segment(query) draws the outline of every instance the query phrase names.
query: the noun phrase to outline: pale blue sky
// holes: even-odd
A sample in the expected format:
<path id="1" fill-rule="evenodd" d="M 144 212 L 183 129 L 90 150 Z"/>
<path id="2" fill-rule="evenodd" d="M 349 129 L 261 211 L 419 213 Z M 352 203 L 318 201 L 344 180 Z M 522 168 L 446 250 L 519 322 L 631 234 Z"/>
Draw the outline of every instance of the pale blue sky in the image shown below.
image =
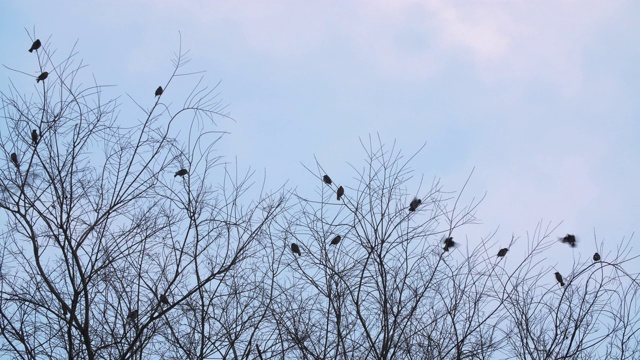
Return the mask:
<path id="1" fill-rule="evenodd" d="M 273 187 L 289 179 L 291 187 L 318 186 L 300 163 L 312 166 L 315 154 L 333 178 L 345 183 L 353 176 L 345 162 L 364 164 L 358 138 L 378 133 L 389 143 L 396 139 L 408 155 L 426 141 L 428 145 L 413 165 L 428 181 L 439 175 L 448 189 L 458 190 L 474 166 L 476 170 L 467 195 L 480 197 L 486 191 L 488 196 L 477 213 L 484 224 L 464 232 L 471 237 L 487 234 L 500 225 L 499 237 L 507 239 L 531 231 L 540 219 L 555 222 L 564 221 L 557 234 L 576 233 L 582 241 L 578 249 L 589 257 L 594 247 L 593 230 L 611 245 L 638 230 L 640 194 L 640 2 L 612 1 L 587 2 L 367 1 L 86 1 L 42 2 L 20 0 L 0 2 L 0 63 L 36 74 L 25 28 L 64 53 L 79 39 L 78 50 L 99 83 L 118 85 L 108 95 L 128 94 L 150 106 L 155 88 L 170 76 L 172 54 L 177 50 L 181 31 L 184 48 L 191 50 L 191 70 L 207 70 L 205 82 L 214 86 L 221 79 L 220 92 L 236 122 L 218 122 L 230 135 L 219 146 L 223 154 L 261 172 L 265 169 Z M 189 90 L 194 81 L 181 81 L 168 90 L 163 100 Z M 9 80 L 24 76 L 0 68 L 0 85 L 5 91 Z M 120 117 L 141 117 L 125 96 Z M 559 248 L 559 258 L 573 254 L 567 246 Z"/>

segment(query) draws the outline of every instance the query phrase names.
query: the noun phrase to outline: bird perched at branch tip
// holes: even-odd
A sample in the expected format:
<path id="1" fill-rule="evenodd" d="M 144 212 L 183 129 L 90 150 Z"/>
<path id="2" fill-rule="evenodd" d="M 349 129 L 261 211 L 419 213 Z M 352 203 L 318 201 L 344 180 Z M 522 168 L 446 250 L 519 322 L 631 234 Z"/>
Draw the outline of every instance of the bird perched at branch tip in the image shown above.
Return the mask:
<path id="1" fill-rule="evenodd" d="M 447 237 L 444 241 L 444 251 L 448 253 L 449 249 L 456 246 L 456 244 L 452 237 Z"/>
<path id="2" fill-rule="evenodd" d="M 509 250 L 508 248 L 502 248 L 504 249 L 500 249 L 497 255 L 499 257 L 504 257 L 506 255 Z"/>
<path id="3" fill-rule="evenodd" d="M 45 71 L 45 72 L 42 73 L 36 78 L 38 84 L 40 81 L 44 81 L 48 76 L 49 73 Z"/>
<path id="4" fill-rule="evenodd" d="M 410 202 L 409 212 L 410 211 L 412 212 L 415 211 L 417 208 L 421 203 L 421 199 L 415 198 Z"/>
<path id="5" fill-rule="evenodd" d="M 593 261 L 596 262 L 600 261 L 601 259 L 601 257 L 599 253 L 597 251 L 593 256 Z"/>
<path id="6" fill-rule="evenodd" d="M 336 245 L 341 241 L 341 237 L 342 236 L 338 235 L 334 237 L 330 243 L 330 245 Z"/>
<path id="7" fill-rule="evenodd" d="M 332 180 L 328 175 L 324 175 L 322 179 L 325 184 L 330 185 L 332 184 Z"/>
<path id="8" fill-rule="evenodd" d="M 187 173 L 188 175 L 188 170 L 183 168 L 183 169 L 180 170 L 175 173 L 174 177 L 180 176 L 182 177 L 186 175 Z"/>
<path id="9" fill-rule="evenodd" d="M 168 305 L 170 305 L 170 303 L 166 295 L 165 294 L 161 294 L 159 298 L 161 304 Z"/>
<path id="10" fill-rule="evenodd" d="M 563 243 L 567 243 L 568 244 L 572 247 L 576 247 L 576 239 L 575 235 L 569 234 L 568 234 L 562 238 L 561 239 L 560 241 Z"/>
<path id="11" fill-rule="evenodd" d="M 19 166 L 18 158 L 16 153 L 12 153 L 10 156 L 10 158 L 13 164 L 18 168 L 19 168 L 20 164 Z"/>
<path id="12" fill-rule="evenodd" d="M 558 272 L 555 272 L 555 277 L 558 282 L 563 288 L 565 285 L 565 283 L 564 283 L 562 275 Z"/>
<path id="13" fill-rule="evenodd" d="M 340 186 L 337 191 L 337 200 L 340 201 L 342 196 L 344 195 L 344 188 L 341 186 Z"/>
<path id="14" fill-rule="evenodd" d="M 301 252 L 299 246 L 295 243 L 291 243 L 291 251 L 299 256 L 301 256 Z"/>
<path id="15" fill-rule="evenodd" d="M 161 96 L 163 93 L 163 89 L 160 85 L 156 90 L 155 93 L 156 98 L 157 96 Z"/>
<path id="16" fill-rule="evenodd" d="M 33 43 L 31 47 L 28 51 L 31 53 L 34 51 L 32 50 L 38 50 L 41 46 L 41 41 L 38 39 L 36 39 Z"/>

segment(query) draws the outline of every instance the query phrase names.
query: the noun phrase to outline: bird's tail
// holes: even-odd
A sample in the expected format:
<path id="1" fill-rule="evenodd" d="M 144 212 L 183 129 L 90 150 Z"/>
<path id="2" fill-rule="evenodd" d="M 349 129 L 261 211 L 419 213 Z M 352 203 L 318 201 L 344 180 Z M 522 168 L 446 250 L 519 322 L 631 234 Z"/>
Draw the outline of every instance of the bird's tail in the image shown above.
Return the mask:
<path id="1" fill-rule="evenodd" d="M 33 48 L 32 48 L 28 50 L 31 54 L 33 52 Z"/>

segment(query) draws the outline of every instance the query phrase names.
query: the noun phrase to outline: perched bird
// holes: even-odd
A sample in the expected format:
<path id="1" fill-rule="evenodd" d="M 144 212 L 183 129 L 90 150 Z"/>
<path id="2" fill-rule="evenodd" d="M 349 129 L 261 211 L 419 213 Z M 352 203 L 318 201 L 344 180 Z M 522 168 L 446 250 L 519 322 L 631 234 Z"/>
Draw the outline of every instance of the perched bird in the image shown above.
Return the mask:
<path id="1" fill-rule="evenodd" d="M 32 129 L 31 135 L 32 141 L 34 145 L 37 145 L 39 136 L 38 137 L 38 132 L 35 128 L 33 131 Z"/>
<path id="2" fill-rule="evenodd" d="M 34 51 L 32 50 L 38 50 L 41 46 L 41 41 L 38 39 L 36 39 L 33 43 L 31 47 L 28 51 L 31 53 Z"/>
<path id="3" fill-rule="evenodd" d="M 562 276 L 559 272 L 555 272 L 555 276 L 557 281 L 559 282 L 562 287 L 566 286 L 565 285 L 564 281 L 563 280 Z"/>
<path id="4" fill-rule="evenodd" d="M 10 156 L 10 158 L 13 164 L 18 168 L 19 168 L 20 164 L 19 166 L 18 158 L 16 153 L 12 153 Z"/>
<path id="5" fill-rule="evenodd" d="M 562 238 L 561 237 L 561 242 L 569 244 L 572 247 L 576 247 L 576 239 L 575 235 L 569 234 L 567 234 L 567 235 Z"/>
<path id="6" fill-rule="evenodd" d="M 456 244 L 453 239 L 452 237 L 447 237 L 444 241 L 444 251 L 448 253 L 449 249 L 456 246 Z"/>
<path id="7" fill-rule="evenodd" d="M 601 259 L 601 257 L 599 253 L 597 251 L 593 256 L 594 263 L 595 262 L 600 261 Z"/>
<path id="8" fill-rule="evenodd" d="M 42 80 L 43 81 L 47 78 L 49 73 L 45 71 L 46 72 L 41 73 L 37 78 L 37 83 Z"/>
<path id="9" fill-rule="evenodd" d="M 156 89 L 155 94 L 156 97 L 162 95 L 163 93 L 163 88 L 160 86 Z"/>
<path id="10" fill-rule="evenodd" d="M 330 245 L 336 245 L 341 241 L 341 237 L 342 236 L 338 235 L 333 238 L 333 239 L 330 243 Z"/>
<path id="11" fill-rule="evenodd" d="M 504 257 L 506 255 L 509 250 L 508 248 L 502 248 L 504 249 L 500 249 L 497 255 L 499 257 Z"/>
<path id="12" fill-rule="evenodd" d="M 301 252 L 299 246 L 295 243 L 291 243 L 291 250 L 294 254 L 298 254 L 298 256 L 301 256 Z"/>
<path id="13" fill-rule="evenodd" d="M 417 208 L 421 203 L 421 199 L 415 198 L 411 201 L 409 209 L 409 211 L 414 212 Z"/>
<path id="14" fill-rule="evenodd" d="M 165 294 L 161 294 L 159 298 L 161 304 L 170 305 L 170 303 L 166 295 Z"/>
<path id="15" fill-rule="evenodd" d="M 180 170 L 175 173 L 174 177 L 180 176 L 182 177 L 187 174 L 188 174 L 188 170 L 183 168 L 183 169 Z"/>
<path id="16" fill-rule="evenodd" d="M 324 183 L 330 185 L 332 184 L 332 180 L 331 179 L 328 175 L 324 175 L 322 179 Z"/>
<path id="17" fill-rule="evenodd" d="M 127 320 L 132 322 L 135 321 L 138 316 L 138 310 L 136 309 L 131 311 L 130 311 L 127 316 Z"/>
<path id="18" fill-rule="evenodd" d="M 340 201 L 342 196 L 344 195 L 344 188 L 341 186 L 340 186 L 337 191 L 337 200 Z"/>

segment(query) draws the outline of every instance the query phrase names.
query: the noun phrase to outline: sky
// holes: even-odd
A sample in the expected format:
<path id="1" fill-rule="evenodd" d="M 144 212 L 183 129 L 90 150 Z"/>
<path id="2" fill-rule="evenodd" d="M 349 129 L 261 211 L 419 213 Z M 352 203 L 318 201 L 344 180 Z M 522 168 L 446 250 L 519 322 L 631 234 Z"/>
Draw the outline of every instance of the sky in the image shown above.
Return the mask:
<path id="1" fill-rule="evenodd" d="M 317 1 L 75 1 L 53 2 L 10 0 L 0 2 L 0 64 L 29 71 L 30 32 L 65 53 L 76 43 L 79 54 L 98 83 L 115 85 L 106 94 L 121 97 L 121 117 L 141 117 L 125 94 L 151 106 L 155 87 L 166 82 L 172 70 L 171 58 L 180 45 L 190 51 L 189 71 L 206 70 L 204 82 L 217 88 L 234 121 L 222 119 L 217 125 L 230 133 L 217 148 L 229 160 L 267 175 L 269 185 L 275 188 L 283 183 L 300 188 L 318 185 L 318 179 L 304 169 L 303 164 L 315 169 L 315 156 L 332 177 L 347 185 L 354 175 L 348 164 L 364 165 L 360 140 L 379 135 L 387 145 L 395 142 L 407 156 L 427 144 L 412 164 L 417 177 L 424 175 L 426 184 L 438 176 L 447 190 L 459 190 L 473 169 L 465 199 L 485 197 L 476 214 L 482 223 L 464 231 L 469 242 L 498 228 L 497 239 L 510 239 L 512 233 L 525 239 L 540 220 L 560 225 L 556 237 L 575 232 L 589 258 L 598 241 L 605 243 L 605 253 L 634 234 L 640 221 L 640 144 L 640 2 L 624 1 Z M 197 78 L 176 83 L 163 97 L 189 91 Z M 0 67 L 0 88 L 23 76 Z M 579 255 L 567 246 L 560 248 L 556 260 Z"/>

